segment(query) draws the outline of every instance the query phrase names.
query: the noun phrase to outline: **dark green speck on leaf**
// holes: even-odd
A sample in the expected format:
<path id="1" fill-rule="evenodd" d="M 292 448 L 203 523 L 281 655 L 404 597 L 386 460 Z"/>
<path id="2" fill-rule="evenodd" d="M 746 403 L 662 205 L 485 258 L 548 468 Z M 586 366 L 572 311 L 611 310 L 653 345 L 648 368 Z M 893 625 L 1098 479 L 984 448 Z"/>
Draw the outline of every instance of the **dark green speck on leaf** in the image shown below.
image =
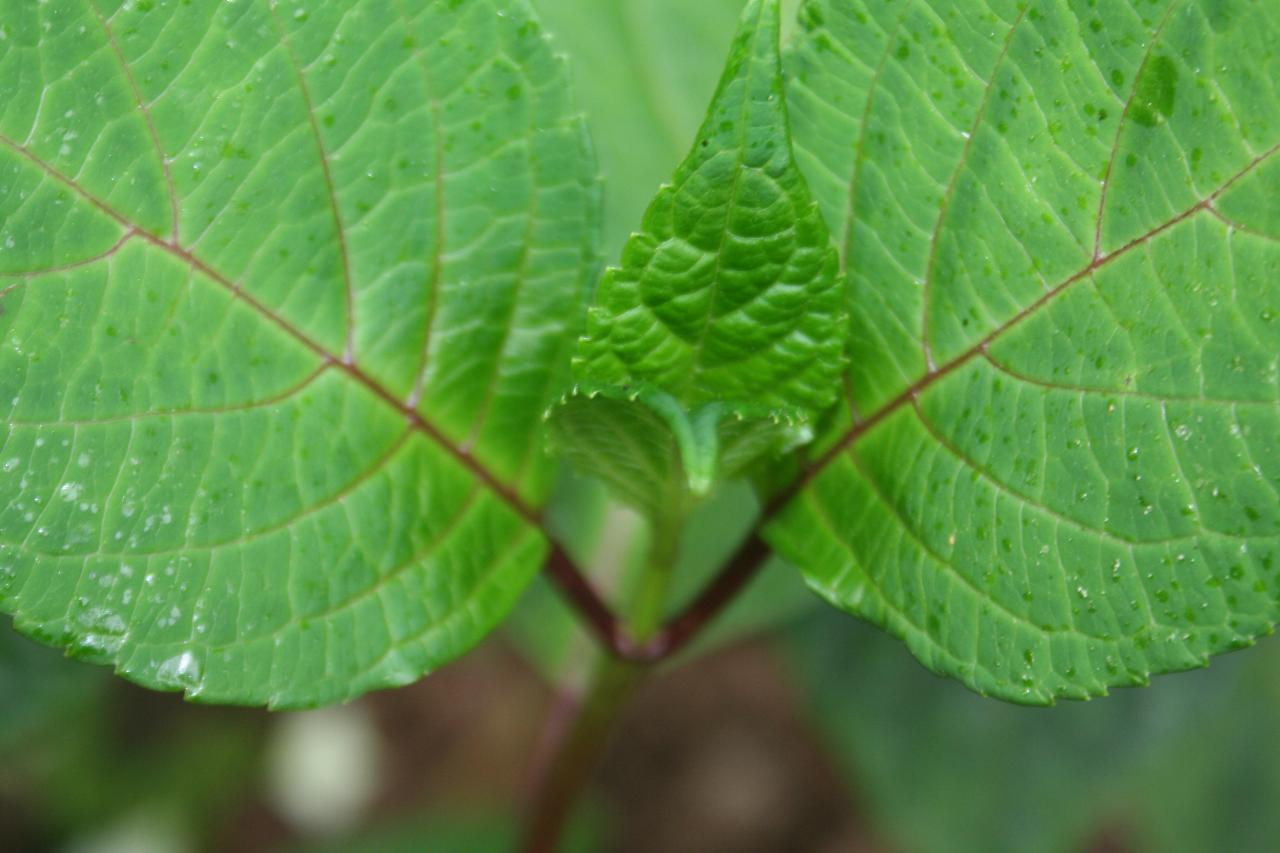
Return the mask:
<path id="1" fill-rule="evenodd" d="M 1142 72 L 1138 80 L 1131 113 L 1132 120 L 1142 127 L 1153 127 L 1172 116 L 1174 110 L 1178 78 L 1177 66 L 1166 56 L 1156 56 Z"/>

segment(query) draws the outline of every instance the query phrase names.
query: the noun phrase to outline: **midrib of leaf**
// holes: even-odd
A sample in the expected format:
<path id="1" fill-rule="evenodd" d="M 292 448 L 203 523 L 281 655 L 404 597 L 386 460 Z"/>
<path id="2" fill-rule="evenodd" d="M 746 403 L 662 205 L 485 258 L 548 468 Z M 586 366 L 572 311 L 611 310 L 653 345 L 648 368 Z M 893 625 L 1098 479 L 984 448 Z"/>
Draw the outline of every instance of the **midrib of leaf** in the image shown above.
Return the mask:
<path id="1" fill-rule="evenodd" d="M 1026 19 L 1032 4 L 1023 4 L 1006 34 L 1000 52 L 983 87 L 982 98 L 943 196 L 928 248 L 921 315 L 921 346 L 927 370 L 924 376 L 866 420 L 877 422 L 947 373 L 964 364 L 1003 333 L 1050 300 L 1041 299 L 990 334 L 983 342 L 940 367 L 934 361 L 930 336 L 930 306 L 940 239 L 953 195 L 987 111 L 990 96 L 999 73 L 1008 56 L 1020 24 Z M 1137 96 L 1139 83 L 1174 12 L 1187 5 L 1181 0 L 1174 0 L 1151 33 L 1124 103 L 1101 186 L 1091 266 L 1054 288 L 1046 288 L 1050 298 L 1067 285 L 1103 266 L 1108 261 L 1178 223 L 1203 208 L 1230 227 L 1274 242 L 1277 238 L 1234 223 L 1211 203 L 1231 186 L 1275 153 L 1275 148 L 1266 152 L 1199 204 L 1104 258 L 1102 247 L 1102 232 L 1113 171 L 1131 108 Z M 882 30 L 886 34 L 885 45 L 870 76 L 858 131 L 840 246 L 840 270 L 847 275 L 854 249 L 858 191 L 863 170 L 869 121 L 883 74 L 908 14 L 915 8 L 933 9 L 927 3 L 921 4 L 905 1 L 890 30 Z M 846 377 L 845 392 L 854 423 L 849 433 L 856 432 L 862 424 Z M 856 62 L 843 46 L 834 41 L 831 47 Z M 825 456 L 812 468 L 814 473 L 831 460 Z M 839 444 L 846 445 L 857 439 L 846 434 Z"/>
<path id="2" fill-rule="evenodd" d="M 853 15 L 851 7 L 846 27 L 863 27 L 860 37 L 852 37 L 834 23 L 827 29 L 818 13 L 809 22 L 810 32 L 823 31 L 799 51 L 801 61 L 812 60 L 813 83 L 801 76 L 798 85 L 813 96 L 809 118 L 814 124 L 814 148 L 804 151 L 816 169 L 826 168 L 828 211 L 845 213 L 845 269 L 864 276 L 858 291 L 868 297 L 867 309 L 887 324 L 882 334 L 876 322 L 859 324 L 867 339 L 863 350 L 872 353 L 883 335 L 882 362 L 873 369 L 851 373 L 855 384 L 861 374 L 867 381 L 858 391 L 872 394 L 865 421 L 855 412 L 850 425 L 840 424 L 827 439 L 803 478 L 772 506 L 773 525 L 763 534 L 803 565 L 812 585 L 837 606 L 877 622 L 908 643 L 914 653 L 932 669 L 951 675 L 978 689 L 1021 701 L 1047 702 L 1056 697 L 1104 694 L 1108 685 L 1144 682 L 1153 674 L 1205 663 L 1209 655 L 1244 646 L 1271 628 L 1274 619 L 1258 616 L 1257 607 L 1271 604 L 1255 597 L 1238 607 L 1233 599 L 1184 593 L 1188 617 L 1161 596 L 1192 584 L 1225 580 L 1227 566 L 1215 561 L 1215 555 L 1243 552 L 1259 541 L 1270 543 L 1261 521 L 1253 535 L 1247 525 L 1214 523 L 1206 486 L 1202 492 L 1192 488 L 1193 478 L 1213 478 L 1213 470 L 1206 470 L 1207 453 L 1190 461 L 1175 447 L 1176 400 L 1199 402 L 1212 397 L 1226 405 L 1217 408 L 1216 422 L 1237 437 L 1259 423 L 1271 424 L 1280 387 L 1269 333 L 1250 324 L 1243 305 L 1231 303 L 1231 282 L 1238 282 L 1243 296 L 1245 279 L 1235 279 L 1236 252 L 1249 248 L 1251 293 L 1262 283 L 1262 305 L 1267 305 L 1268 267 L 1258 244 L 1231 228 L 1234 211 L 1218 209 L 1233 202 L 1235 186 L 1250 186 L 1277 165 L 1275 129 L 1250 137 L 1229 100 L 1220 125 L 1204 128 L 1196 143 L 1208 150 L 1233 150 L 1234 134 L 1244 134 L 1244 152 L 1212 172 L 1212 184 L 1188 182 L 1189 192 L 1172 195 L 1159 214 L 1123 230 L 1114 223 L 1133 222 L 1117 194 L 1125 186 L 1122 153 L 1128 149 L 1144 90 L 1138 86 L 1162 50 L 1177 51 L 1160 20 L 1143 24 L 1140 36 L 1129 42 L 1124 68 L 1133 86 L 1112 86 L 1106 105 L 1118 127 L 1090 147 L 1097 150 L 1097 165 L 1088 168 L 1063 145 L 1051 145 L 1068 156 L 1082 177 L 1094 179 L 1088 210 L 1066 224 L 1056 210 L 1050 211 L 1071 241 L 1061 240 L 1062 260 L 1048 281 L 1037 274 L 1038 265 L 1015 227 L 1037 228 L 1030 218 L 1001 222 L 1005 207 L 997 195 L 1006 174 L 1014 195 L 1020 177 L 1033 184 L 1029 171 L 1044 164 L 1024 165 L 1013 133 L 1003 143 L 1015 148 L 1005 168 L 961 167 L 953 172 L 954 159 L 970 142 L 957 140 L 938 172 L 923 174 L 941 191 L 947 185 L 945 202 L 956 192 L 954 222 L 926 231 L 938 213 L 936 200 L 925 209 L 893 207 L 896 170 L 888 164 L 878 175 L 876 158 L 865 163 L 869 193 L 843 182 L 840 175 L 860 176 L 865 152 L 877 145 L 878 119 L 906 137 L 901 142 L 911 145 L 911 130 L 893 110 L 893 96 L 920 84 L 902 52 L 904 78 L 890 73 L 892 51 L 908 44 L 919 62 L 917 46 L 896 31 L 889 14 Z M 1002 469 L 995 442 L 984 456 L 983 445 L 1014 434 L 1009 424 L 992 420 L 1028 401 L 1030 418 L 1037 419 L 1036 403 L 1051 396 L 1028 394 L 1015 382 L 1004 408 L 980 409 L 970 420 L 967 408 L 957 421 L 957 413 L 966 403 L 964 382 L 971 379 L 983 388 L 1001 388 L 1000 378 L 990 378 L 994 369 L 1022 380 L 1017 371 L 998 364 L 1006 347 L 1020 341 L 1024 357 L 1036 355 L 1037 343 L 1057 333 L 1059 311 L 1095 300 L 1103 320 L 1122 325 L 1132 300 L 1149 291 L 1152 307 L 1162 315 L 1155 328 L 1166 330 L 1171 350 L 1187 351 L 1193 376 L 1178 387 L 1130 388 L 1128 379 L 1116 389 L 1082 387 L 1110 382 L 1089 375 L 1058 382 L 1075 370 L 1057 369 L 1042 379 L 1028 379 L 1041 389 L 1063 389 L 1071 395 L 1061 402 L 1080 411 L 1099 404 L 1113 412 L 1107 398 L 1139 397 L 1150 402 L 1138 409 L 1147 415 L 1149 438 L 1165 458 L 1162 436 L 1168 445 L 1164 484 L 1168 503 L 1185 509 L 1183 523 L 1158 526 L 1111 524 L 1102 511 L 1113 504 L 1109 485 L 1118 478 L 1094 451 L 1084 458 L 1083 482 L 1097 483 L 1103 497 L 1094 496 L 1093 511 L 1078 514 L 1046 488 L 1036 492 L 1046 469 L 1036 469 L 1041 479 L 1019 479 Z M 1008 251 L 1024 251 L 1015 259 L 1030 261 L 1031 270 L 1010 273 L 1004 298 L 1019 294 L 1005 308 L 986 298 L 970 296 L 978 329 L 951 343 L 938 365 L 928 359 L 928 345 L 942 346 L 941 331 L 950 319 L 937 308 L 932 317 L 939 339 L 928 338 L 928 313 L 912 283 L 924 284 L 923 264 L 917 269 L 913 260 L 938 257 L 936 287 L 943 286 L 944 260 L 953 249 L 959 257 L 996 251 L 997 242 L 987 243 L 980 228 L 990 220 L 994 208 L 993 229 L 1003 224 L 1016 244 Z M 1175 264 L 1187 253 L 1199 257 L 1203 232 L 1213 232 L 1211 247 L 1225 246 L 1226 256 L 1215 269 L 1203 270 L 1227 295 L 1216 319 L 1240 331 L 1224 345 L 1258 353 L 1245 389 L 1207 387 L 1203 352 L 1198 363 L 1194 357 L 1197 342 L 1207 334 L 1196 330 L 1197 320 L 1178 309 L 1179 286 L 1193 288 L 1182 267 L 1163 269 L 1160 262 L 1168 247 L 1181 246 L 1184 252 L 1166 263 Z M 1076 542 L 1116 557 L 1116 572 L 1124 556 L 1125 588 L 1112 598 L 1090 583 L 1085 591 L 1085 559 L 1051 562 L 1046 569 L 1025 550 L 1005 564 L 993 543 L 991 561 L 973 545 L 982 546 L 988 524 L 1005 526 L 1018 543 L 1016 529 L 1044 530 L 1037 540 L 1064 550 Z M 1022 680 L 1009 673 L 1021 666 L 999 646 L 1008 639 L 1024 636 L 1043 672 L 1046 666 L 1058 683 L 1038 694 L 1028 679 L 1034 663 L 1029 660 Z M 990 92 L 985 63 L 981 77 L 974 74 L 968 95 L 942 117 L 938 134 L 971 126 L 983 91 Z M 1270 471 L 1266 445 L 1238 441 L 1240 471 L 1251 468 L 1264 482 L 1248 481 L 1262 502 L 1278 491 L 1262 470 Z M 1032 116 L 1040 105 L 1042 124 L 1030 119 L 1032 126 L 1046 127 L 1053 115 L 1036 80 L 1019 77 L 1010 60 L 992 70 L 992 75 L 1015 79 L 1010 87 L 1030 87 Z M 914 224 L 910 249 L 895 245 L 893 234 L 870 227 L 878 201 L 893 213 L 883 213 L 883 222 Z M 959 10 L 963 4 L 915 3 L 909 0 L 891 14 L 919 12 L 924 33 L 943 9 Z M 1027 459 L 1056 460 L 1046 434 L 1031 437 L 1018 449 Z M 1147 584 L 1143 579 L 1161 578 L 1158 554 L 1183 562 L 1183 552 L 1204 558 L 1184 573 L 1174 563 L 1165 580 Z M 982 28 L 985 59 L 999 54 L 1005 29 L 992 18 L 994 26 Z M 819 135 L 824 111 L 838 109 L 847 132 L 835 139 Z M 995 134 L 996 101 L 992 96 L 991 116 L 983 126 L 983 142 L 975 141 L 973 156 L 976 165 Z M 888 270 L 888 279 L 911 295 L 892 291 L 904 301 L 881 295 L 888 283 L 865 280 L 870 269 Z M 1212 608 L 1207 645 L 1195 643 L 1201 629 L 1189 608 Z M 968 289 L 1001 286 L 974 273 L 974 266 L 965 262 L 956 275 L 969 274 Z M 959 507 L 976 495 L 980 511 L 953 511 L 950 543 L 946 537 L 946 507 Z M 869 51 L 855 51 L 854 45 L 864 45 L 870 18 L 880 57 L 878 65 Z M 1027 62 L 1036 44 L 1027 32 L 1015 42 L 1015 51 Z M 1173 10 L 1161 9 L 1171 33 L 1180 19 L 1175 13 L 1193 4 L 1181 3 Z M 965 223 L 960 192 L 974 196 L 969 212 L 983 216 Z M 1254 596 L 1262 597 L 1262 571 L 1253 560 Z M 1118 270 L 1131 270 L 1145 263 L 1149 266 L 1132 283 Z M 840 4 L 814 3 L 814 10 L 841 15 Z M 1251 65 L 1254 54 L 1230 53 L 1230 62 Z M 1038 9 L 1052 8 L 1070 20 L 1069 4 L 1043 4 Z M 1230 579 L 1249 578 L 1249 565 L 1231 568 Z M 805 548 L 820 549 L 824 556 L 805 565 Z M 1174 183 L 1178 177 L 1178 151 L 1169 151 Z M 1100 648 L 1126 659 L 1118 665 L 1109 656 L 1103 663 Z M 1125 405 L 1120 404 L 1119 429 L 1126 434 Z M 831 167 L 848 156 L 854 160 L 851 169 Z M 1061 490 L 1072 474 L 1059 471 L 1056 482 Z M 846 83 L 864 96 L 856 102 L 842 86 Z M 1011 595 L 1021 589 L 1028 607 L 1020 606 Z M 1143 137 L 1139 135 L 1132 150 L 1141 159 Z M 1085 447 L 1096 437 L 1082 424 Z M 1049 366 L 1071 366 L 1046 354 Z M 964 433 L 951 422 L 968 424 L 975 432 Z M 1180 129 L 1184 161 L 1191 154 Z M 1151 195 L 1158 205 L 1162 187 L 1157 183 Z M 1251 229 L 1273 245 L 1277 237 Z M 947 291 L 937 288 L 933 302 L 940 302 Z M 859 146 L 851 150 L 839 144 L 845 138 Z M 1271 552 L 1261 558 L 1262 567 L 1270 567 Z M 1010 355 L 1011 364 L 1023 369 L 1020 358 Z M 1220 235 L 1214 219 L 1229 226 Z M 885 460 L 899 460 L 902 470 L 886 464 Z M 1090 594 L 1101 601 L 1079 605 Z M 1108 196 L 1094 196 L 1101 182 Z M 1032 589 L 1040 610 L 1029 604 Z M 1083 278 L 1089 281 L 1082 289 L 1073 286 Z M 1203 411 L 1208 406 L 1188 406 L 1188 410 Z M 957 544 L 956 531 L 962 524 L 961 543 Z M 1058 18 L 1055 27 L 1061 33 L 1064 20 Z M 1119 612 L 1132 607 L 1132 618 Z M 994 581 L 1004 571 L 1010 579 Z M 954 174 L 965 173 L 958 185 Z M 970 174 L 978 181 L 968 187 Z M 860 261 L 864 251 L 871 263 Z"/>
<path id="3" fill-rule="evenodd" d="M 404 417 L 412 428 L 431 439 L 483 482 L 527 521 L 541 528 L 541 515 L 522 499 L 513 487 L 503 482 L 472 454 L 455 444 L 442 430 L 413 407 L 399 400 L 389 389 L 351 360 L 338 357 L 293 324 L 252 296 L 247 290 L 213 268 L 189 250 L 140 226 L 40 158 L 27 148 L 0 133 L 0 143 L 13 150 L 126 229 L 126 237 L 109 252 L 88 262 L 101 260 L 125 245 L 131 237 L 137 237 L 173 256 L 230 292 L 266 321 L 270 322 L 324 362 L 346 374 Z M 39 275 L 48 271 L 35 271 L 26 275 Z"/>
<path id="4" fill-rule="evenodd" d="M 744 97 L 740 110 L 737 136 L 738 142 L 733 183 L 725 209 L 724 223 L 711 279 L 711 292 L 706 315 L 700 334 L 692 349 L 692 360 L 694 369 L 689 372 L 685 387 L 685 393 L 691 392 L 695 387 L 707 336 L 712 326 L 719 294 L 724 252 L 729 239 L 732 216 L 739 198 L 747 133 L 747 117 L 751 102 L 750 97 Z M 758 20 L 764 9 L 762 5 L 757 9 L 757 25 L 753 29 L 747 55 L 754 57 L 762 28 L 758 24 Z"/>
<path id="5" fill-rule="evenodd" d="M 1279 141 L 1199 202 L 1112 252 L 1097 257 L 1086 266 L 1046 291 L 1039 299 L 996 328 L 967 350 L 940 366 L 933 367 L 894 398 L 863 419 L 857 420 L 825 451 L 807 466 L 803 474 L 771 504 L 766 519 L 782 509 L 829 464 L 844 455 L 860 440 L 905 405 L 912 404 L 928 389 L 975 358 L 981 356 L 993 361 L 988 353 L 989 347 L 1002 336 L 1035 314 L 1080 281 L 1088 278 L 1114 261 L 1147 244 L 1154 238 L 1201 213 L 1220 217 L 1213 203 L 1233 186 L 1280 152 Z M 1085 390 L 1056 385 L 1042 380 L 1035 383 L 1045 387 L 1069 390 Z M 1161 396 L 1161 400 L 1173 399 Z"/>
<path id="6" fill-rule="evenodd" d="M 1146 392 L 1131 388 L 1117 389 L 1064 384 L 1060 382 L 1052 382 L 1023 373 L 996 359 L 988 350 L 984 349 L 980 355 L 994 369 L 1024 384 L 1035 385 L 1046 389 L 1076 393 L 1105 395 L 1109 397 L 1142 399 L 1159 403 L 1182 402 L 1206 402 L 1237 406 L 1273 406 L 1275 401 L 1224 397 L 1209 395 L 1193 395 Z M 1277 396 L 1280 400 L 1280 387 Z"/>
<path id="7" fill-rule="evenodd" d="M 202 694 L 209 700 L 292 705 L 330 701 L 413 679 L 468 649 L 504 615 L 523 583 L 542 567 L 593 617 L 597 632 L 608 632 L 611 617 L 542 524 L 541 509 L 549 484 L 537 435 L 536 411 L 555 385 L 584 281 L 596 261 L 595 207 L 599 199 L 589 151 L 581 117 L 574 112 L 563 62 L 548 49 L 533 12 L 520 3 L 477 3 L 458 15 L 452 5 L 401 2 L 378 11 L 377 4 L 332 10 L 304 28 L 291 6 L 254 9 L 243 58 L 250 74 L 268 69 L 269 93 L 248 76 L 222 75 L 222 85 L 263 91 L 267 99 L 248 103 L 287 124 L 282 134 L 242 133 L 246 116 L 211 114 L 186 98 L 163 100 L 176 81 L 199 87 L 204 74 L 187 74 L 188 39 L 156 15 L 145 20 L 175 37 L 151 41 L 130 15 L 86 20 L 73 49 L 94 55 L 95 76 L 73 95 L 93 94 L 97 86 L 111 86 L 113 120 L 129 124 L 128 154 L 143 183 L 128 174 L 104 169 L 105 155 L 91 148 L 87 159 L 62 162 L 39 133 L 42 108 L 48 122 L 56 111 L 30 88 L 33 131 L 15 125 L 0 142 L 17 181 L 44 184 L 39 202 L 72 210 L 86 226 L 86 240 L 61 240 L 0 277 L 0 294 L 19 289 L 18 314 L 43 328 L 55 319 L 40 308 L 60 298 L 97 314 L 79 280 L 44 283 L 52 273 L 81 269 L 86 288 L 104 274 L 117 301 L 146 296 L 159 303 L 149 317 L 164 324 L 176 320 L 181 302 L 168 303 L 138 289 L 158 267 L 182 298 L 227 307 L 229 317 L 192 315 L 183 344 L 198 355 L 207 333 L 218 372 L 237 375 L 237 392 L 153 395 L 128 407 L 69 411 L 57 379 L 47 400 L 9 425 L 38 431 L 59 425 L 79 443 L 79 426 L 124 422 L 123 431 L 99 429 L 130 462 L 153 449 L 134 440 L 151 427 L 137 421 L 162 418 L 175 430 L 194 431 L 197 444 L 162 444 L 152 470 L 161 481 L 195 462 L 202 473 L 185 481 L 202 501 L 210 465 L 229 463 L 212 449 L 236 438 L 208 416 L 253 411 L 247 419 L 232 418 L 258 457 L 235 462 L 241 505 L 227 504 L 207 530 L 196 509 L 174 512 L 179 525 L 165 537 L 113 548 L 100 524 L 97 541 L 85 541 L 73 558 L 29 533 L 0 544 L 7 607 L 11 591 L 20 627 L 47 641 L 69 645 L 147 685 Z M 134 588 L 95 598 L 96 586 L 60 612 L 61 601 L 26 581 L 51 576 L 59 594 L 91 585 L 98 562 L 118 556 L 164 561 L 162 554 L 189 555 L 178 590 L 164 580 L 150 600 L 158 608 L 174 602 L 173 616 L 143 605 Z M 503 272 L 472 287 L 471 272 L 493 266 L 468 243 L 471 222 L 444 209 L 481 184 L 465 182 L 455 158 L 482 163 L 501 191 L 501 166 L 512 170 L 517 191 L 481 205 L 508 224 L 485 243 L 503 253 Z M 391 148 L 402 155 L 397 171 L 372 184 L 375 199 L 360 181 L 364 158 L 381 171 L 382 137 L 370 138 L 348 106 L 382 105 L 379 88 L 358 89 L 352 61 L 368 80 L 385 82 L 403 107 L 389 97 L 377 121 L 415 130 Z M 203 131 L 230 132 L 222 157 L 256 161 L 228 168 L 235 181 L 230 201 L 198 179 L 202 161 L 192 162 L 192 185 L 178 155 L 203 158 L 205 153 L 189 147 Z M 477 107 L 498 118 L 496 142 L 453 154 L 445 142 L 468 137 L 458 118 L 474 114 L 468 89 L 482 73 L 484 82 L 507 82 L 512 88 L 478 90 Z M 220 586 L 223 577 L 238 571 L 243 580 L 288 579 L 290 586 L 250 600 L 265 621 L 235 621 L 205 606 L 246 607 L 246 598 Z M 443 326 L 466 326 L 468 300 L 486 298 L 484 351 L 472 362 L 466 337 L 445 337 Z M 306 227 L 317 258 L 296 258 L 285 275 L 261 248 L 297 237 L 286 226 Z M 314 682 L 272 649 L 296 642 L 308 656 L 306 667 L 325 667 L 326 677 Z M 95 495 L 110 508 L 120 499 L 124 481 L 95 468 Z M 306 422 L 307 434 L 289 426 L 289 415 L 308 412 L 315 401 L 334 406 L 335 420 Z M 470 38 L 475 24 L 476 64 L 435 46 L 437 38 Z M 315 538 L 286 535 L 300 523 L 351 537 L 326 550 Z M 283 501 L 254 521 L 244 500 L 275 487 Z M 349 627 L 348 611 L 378 628 L 336 646 L 334 626 Z M 279 548 L 292 555 L 297 545 L 320 548 L 318 577 L 310 575 L 315 559 L 278 564 Z M 62 521 L 41 507 L 23 520 L 42 536 Z M 353 123 L 375 147 L 357 152 L 354 165 L 345 133 Z M 153 46 L 179 44 L 174 81 Z M 41 473 L 62 481 L 75 472 L 73 463 L 62 459 Z M 282 198 L 271 193 L 293 175 L 305 193 Z M 382 20 L 368 40 L 350 30 L 358 20 Z M 235 243 L 221 240 L 218 211 L 243 216 L 226 219 Z M 390 309 L 389 340 L 369 319 Z M 325 577 L 329 558 L 359 571 Z M 343 33 L 360 36 L 350 51 L 320 52 L 344 43 Z M 526 340 L 536 347 L 526 373 L 519 351 Z M 243 671 L 234 661 L 251 653 L 260 672 Z M 412 193 L 412 220 L 397 217 L 406 200 L 398 192 Z M 86 19 L 110 3 L 91 0 L 80 8 Z M 302 448 L 296 455 L 260 455 L 273 446 Z M 147 187 L 138 210 L 125 189 Z M 100 613 L 125 624 L 124 632 L 98 622 Z M 559 219 L 546 206 L 550 198 L 566 203 Z M 128 345 L 156 343 L 149 328 Z M 285 167 L 276 184 L 266 158 Z M 274 559 L 242 562 L 249 549 Z M 281 287 L 305 302 L 275 299 Z M 32 362 L 49 339 L 37 334 Z M 158 382 L 177 375 L 162 362 Z M 32 27 L 53 21 L 46 14 L 32 16 Z M 514 104 L 510 117 L 503 115 L 503 93 Z M 347 428 L 376 442 L 348 440 Z M 314 457 L 302 437 L 325 450 Z M 276 375 L 267 387 L 260 378 L 271 369 Z M 513 414 L 533 415 L 517 427 Z M 537 246 L 520 247 L 521 232 Z M 385 238 L 376 229 L 380 224 L 393 226 Z M 113 369 L 130 371 L 129 356 Z M 194 454 L 179 464 L 175 455 L 194 450 Z M 264 340 L 274 347 L 258 360 Z M 195 599 L 190 615 L 176 613 Z M 36 570 L 59 560 L 49 574 Z M 497 328 L 514 318 L 518 328 Z"/>

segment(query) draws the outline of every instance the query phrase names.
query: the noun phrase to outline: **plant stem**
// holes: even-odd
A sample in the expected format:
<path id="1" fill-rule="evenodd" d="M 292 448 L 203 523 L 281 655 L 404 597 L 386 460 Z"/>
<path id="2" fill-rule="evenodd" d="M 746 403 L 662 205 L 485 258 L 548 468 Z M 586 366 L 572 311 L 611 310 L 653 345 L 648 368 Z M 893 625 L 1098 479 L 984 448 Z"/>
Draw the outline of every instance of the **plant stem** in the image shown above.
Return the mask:
<path id="1" fill-rule="evenodd" d="M 649 666 L 606 656 L 595 673 L 585 702 L 566 738 L 561 742 L 544 775 L 536 781 L 525 829 L 523 849 L 529 853 L 554 853 L 572 809 L 585 789 L 606 746 L 618 715 L 641 681 Z"/>
<path id="2" fill-rule="evenodd" d="M 772 552 L 758 533 L 752 533 L 717 576 L 685 609 L 650 636 L 628 658 L 655 662 L 671 657 L 683 649 L 701 630 L 727 607 L 758 574 L 767 562 Z"/>
<path id="3" fill-rule="evenodd" d="M 553 583 L 559 588 L 569 604 L 582 618 L 589 630 L 605 648 L 618 657 L 627 658 L 634 654 L 634 644 L 630 635 L 562 547 L 555 543 L 544 569 Z"/>
<path id="4" fill-rule="evenodd" d="M 657 661 L 623 659 L 613 654 L 604 654 L 599 662 L 578 715 L 540 778 L 536 780 L 525 829 L 523 848 L 530 853 L 554 853 L 574 806 L 586 788 L 605 749 L 621 712 Z M 683 520 L 673 518 L 654 524 L 654 538 L 647 561 L 627 611 L 628 634 L 639 645 L 657 632 L 662 622 Z"/>

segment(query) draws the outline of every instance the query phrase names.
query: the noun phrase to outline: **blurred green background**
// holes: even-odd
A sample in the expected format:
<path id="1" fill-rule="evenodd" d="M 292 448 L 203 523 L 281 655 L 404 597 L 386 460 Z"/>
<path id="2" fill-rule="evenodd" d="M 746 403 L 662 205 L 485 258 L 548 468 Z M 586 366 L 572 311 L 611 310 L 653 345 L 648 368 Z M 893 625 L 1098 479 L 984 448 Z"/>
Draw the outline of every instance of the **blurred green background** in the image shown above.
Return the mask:
<path id="1" fill-rule="evenodd" d="M 624 851 L 1174 851 L 1274 851 L 1280 844 L 1280 642 L 1217 660 L 1209 670 L 1161 678 L 1152 687 L 1085 704 L 1031 710 L 983 699 L 925 672 L 896 641 L 820 605 L 785 565 L 773 564 L 695 649 L 648 684 L 622 725 L 570 840 L 568 849 Z M 543 721 L 557 701 L 557 685 L 580 683 L 595 653 L 553 592 L 538 582 L 504 632 L 472 656 L 410 688 L 368 697 L 348 707 L 295 715 L 186 705 L 175 696 L 148 693 L 27 641 L 0 622 L 0 851 L 182 852 L 187 851 L 482 851 L 511 849 Z M 590 121 L 606 183 L 606 258 L 614 258 L 655 190 L 686 151 L 709 98 L 743 0 L 535 0 L 562 50 L 571 56 L 580 101 Z M 632 517 L 606 507 L 593 485 L 565 478 L 552 520 L 604 588 L 618 590 L 644 534 Z M 748 492 L 730 490 L 701 513 L 679 566 L 680 590 L 691 591 L 734 546 L 756 510 Z"/>

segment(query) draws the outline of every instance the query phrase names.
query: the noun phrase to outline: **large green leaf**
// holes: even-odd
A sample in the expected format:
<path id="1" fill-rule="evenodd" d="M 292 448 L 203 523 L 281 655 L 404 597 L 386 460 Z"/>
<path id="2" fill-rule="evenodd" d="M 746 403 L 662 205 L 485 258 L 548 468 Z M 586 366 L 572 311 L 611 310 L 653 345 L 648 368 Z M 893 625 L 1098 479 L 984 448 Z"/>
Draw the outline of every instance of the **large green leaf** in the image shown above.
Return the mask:
<path id="1" fill-rule="evenodd" d="M 500 619 L 539 566 L 547 546 L 536 519 L 551 480 L 535 424 L 560 379 L 593 263 L 598 194 L 584 130 L 569 101 L 565 73 L 524 2 L 285 3 L 0 2 L 0 406 L 0 604 L 24 631 L 113 665 L 132 680 L 213 701 L 309 706 L 412 680 L 466 650 Z"/>
<path id="2" fill-rule="evenodd" d="M 925 663 L 984 692 L 1030 703 L 1101 694 L 1111 685 L 1142 683 L 1156 673 L 1203 665 L 1210 654 L 1245 645 L 1272 629 L 1280 612 L 1280 292 L 1280 6 L 1267 0 L 1161 0 L 1144 4 L 951 0 L 809 0 L 791 56 L 789 94 L 799 155 L 841 247 L 850 282 L 850 400 L 843 424 L 826 439 L 807 486 L 767 533 L 830 602 L 889 628 Z"/>
<path id="3" fill-rule="evenodd" d="M 843 364 L 843 320 L 837 258 L 829 233 L 793 156 L 779 58 L 780 15 L 777 0 L 752 0 L 746 6 L 724 72 L 692 150 L 647 209 L 641 228 L 624 247 L 621 265 L 607 271 L 599 287 L 574 364 L 575 379 L 586 384 L 553 410 L 559 447 L 572 452 L 585 468 L 621 485 L 618 493 L 637 506 L 678 507 L 681 483 L 697 496 L 759 457 L 790 447 L 808 435 L 792 423 L 824 409 L 834 400 Z"/>

